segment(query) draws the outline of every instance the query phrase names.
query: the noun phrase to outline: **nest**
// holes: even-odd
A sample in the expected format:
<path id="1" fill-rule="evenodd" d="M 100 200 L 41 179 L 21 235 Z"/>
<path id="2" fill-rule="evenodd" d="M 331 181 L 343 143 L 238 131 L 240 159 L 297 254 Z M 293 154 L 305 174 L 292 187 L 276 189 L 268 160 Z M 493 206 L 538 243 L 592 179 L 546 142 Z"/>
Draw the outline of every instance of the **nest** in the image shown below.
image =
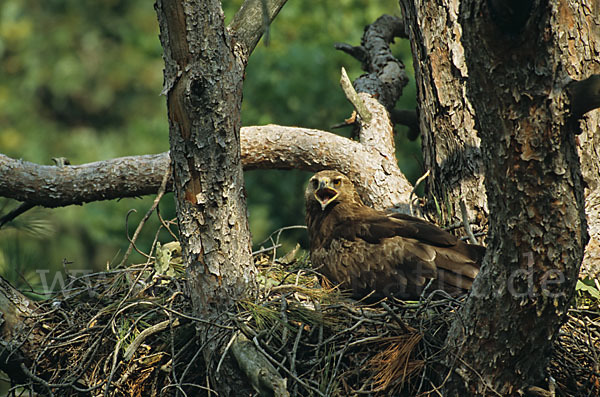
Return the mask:
<path id="1" fill-rule="evenodd" d="M 240 303 L 237 312 L 231 313 L 215 332 L 222 345 L 219 367 L 232 350 L 231 342 L 240 335 L 263 356 L 286 382 L 285 387 L 294 396 L 402 395 L 411 396 L 437 394 L 448 374 L 448 368 L 442 364 L 445 354 L 444 347 L 447 331 L 463 301 L 436 291 L 417 302 L 384 301 L 371 304 L 353 301 L 337 290 L 320 284 L 318 275 L 308 264 L 305 255 L 295 252 L 279 260 L 256 254 L 255 261 L 260 272 L 261 294 L 255 300 Z M 197 345 L 196 328 L 206 320 L 194 318 L 186 290 L 178 243 L 171 243 L 157 249 L 157 259 L 144 264 L 75 278 L 53 298 L 41 304 L 29 332 L 22 342 L 33 354 L 34 359 L 25 365 L 26 379 L 11 390 L 15 393 L 25 386 L 45 395 L 138 396 L 211 395 L 202 347 Z M 548 372 L 554 380 L 557 396 L 600 395 L 600 311 L 590 305 L 571 310 L 556 340 L 554 354 Z"/>

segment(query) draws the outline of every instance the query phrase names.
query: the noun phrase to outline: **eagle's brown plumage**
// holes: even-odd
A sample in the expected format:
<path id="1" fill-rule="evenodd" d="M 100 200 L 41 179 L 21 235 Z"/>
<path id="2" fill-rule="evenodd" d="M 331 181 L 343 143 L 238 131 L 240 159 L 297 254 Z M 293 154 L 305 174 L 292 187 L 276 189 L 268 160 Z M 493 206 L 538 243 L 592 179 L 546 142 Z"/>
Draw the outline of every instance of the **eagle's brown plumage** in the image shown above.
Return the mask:
<path id="1" fill-rule="evenodd" d="M 305 193 L 306 207 L 306 220 L 309 235 L 311 261 L 329 280 L 340 285 L 341 289 L 351 289 L 354 297 L 360 298 L 373 292 L 372 297 L 394 296 L 400 298 L 417 298 L 431 278 L 435 280 L 432 288 L 443 289 L 452 294 L 457 294 L 468 290 L 478 272 L 486 248 L 476 245 L 469 245 L 431 223 L 408 215 L 378 211 L 363 204 L 352 183 L 346 176 L 336 171 L 321 171 L 311 178 Z"/>

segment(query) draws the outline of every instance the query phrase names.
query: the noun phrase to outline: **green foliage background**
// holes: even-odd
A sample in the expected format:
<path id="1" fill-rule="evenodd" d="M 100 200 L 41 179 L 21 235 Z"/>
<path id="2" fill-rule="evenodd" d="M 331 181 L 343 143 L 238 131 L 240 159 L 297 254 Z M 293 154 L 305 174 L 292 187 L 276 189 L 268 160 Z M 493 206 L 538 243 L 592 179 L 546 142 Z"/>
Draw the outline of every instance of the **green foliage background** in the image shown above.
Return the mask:
<path id="1" fill-rule="evenodd" d="M 0 153 L 40 164 L 51 164 L 51 157 L 67 157 L 73 165 L 123 156 L 168 151 L 168 131 L 165 98 L 161 96 L 163 63 L 156 16 L 151 2 L 146 0 L 104 0 L 100 2 L 84 2 L 77 0 L 3 0 L 0 4 Z M 327 129 L 348 117 L 352 109 L 339 88 L 340 67 L 344 65 L 353 79 L 361 74 L 359 62 L 332 48 L 335 41 L 359 45 L 364 27 L 384 13 L 399 15 L 397 1 L 339 0 L 335 1 L 289 2 L 271 27 L 269 45 L 259 44 L 248 65 L 244 90 L 243 125 L 272 123 Z M 41 275 L 48 271 L 47 282 L 53 281 L 54 272 L 63 270 L 63 259 L 67 260 L 66 270 L 98 270 L 119 262 L 128 244 L 125 234 L 125 217 L 130 208 L 138 211 L 130 217 L 129 235 L 150 206 L 153 198 L 147 197 L 52 209 L 35 209 L 18 218 L 13 224 L 0 230 L 0 273 L 19 286 L 42 287 Z M 304 224 L 303 191 L 308 175 L 302 171 L 247 171 L 246 178 L 251 229 L 256 245 L 279 227 Z M 419 142 L 407 142 L 403 128 L 397 128 L 398 157 L 402 168 L 413 182 L 420 174 Z M 138 247 L 147 252 L 158 228 L 156 216 L 144 228 Z M 284 233 L 284 250 L 299 241 L 306 246 L 305 232 L 296 230 Z M 393 47 L 396 54 L 412 70 L 408 42 L 401 41 Z M 414 107 L 414 81 L 410 82 L 398 107 Z M 165 218 L 175 217 L 172 195 L 168 195 L 161 203 L 161 212 Z M 227 19 L 231 19 L 241 0 L 223 2 Z M 0 198 L 0 216 L 16 206 L 16 202 Z M 144 261 L 143 256 L 135 254 L 131 261 Z M 159 239 L 167 242 L 171 238 L 164 232 Z"/>

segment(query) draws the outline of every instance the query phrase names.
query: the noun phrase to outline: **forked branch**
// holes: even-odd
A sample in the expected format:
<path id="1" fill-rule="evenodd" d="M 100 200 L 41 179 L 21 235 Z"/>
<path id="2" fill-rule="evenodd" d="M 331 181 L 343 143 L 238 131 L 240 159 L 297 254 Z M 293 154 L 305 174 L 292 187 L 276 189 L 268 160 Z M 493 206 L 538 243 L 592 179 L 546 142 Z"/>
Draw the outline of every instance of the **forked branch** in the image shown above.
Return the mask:
<path id="1" fill-rule="evenodd" d="M 288 0 L 246 0 L 238 10 L 228 28 L 235 37 L 237 42 L 243 45 L 244 55 L 247 60 L 262 36 L 268 29 L 271 23 Z"/>

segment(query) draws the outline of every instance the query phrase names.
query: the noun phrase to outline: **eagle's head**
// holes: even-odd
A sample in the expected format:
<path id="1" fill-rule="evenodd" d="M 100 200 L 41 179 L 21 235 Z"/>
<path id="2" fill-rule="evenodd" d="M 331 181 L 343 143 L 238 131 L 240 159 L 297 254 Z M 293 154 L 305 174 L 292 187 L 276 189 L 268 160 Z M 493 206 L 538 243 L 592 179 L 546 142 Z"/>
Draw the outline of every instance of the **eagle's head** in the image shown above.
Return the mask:
<path id="1" fill-rule="evenodd" d="M 330 204 L 337 202 L 348 202 L 355 201 L 357 196 L 352 183 L 345 175 L 339 172 L 330 170 L 326 170 L 317 173 L 310 179 L 305 194 L 306 203 L 316 200 L 320 205 L 323 212 Z"/>

